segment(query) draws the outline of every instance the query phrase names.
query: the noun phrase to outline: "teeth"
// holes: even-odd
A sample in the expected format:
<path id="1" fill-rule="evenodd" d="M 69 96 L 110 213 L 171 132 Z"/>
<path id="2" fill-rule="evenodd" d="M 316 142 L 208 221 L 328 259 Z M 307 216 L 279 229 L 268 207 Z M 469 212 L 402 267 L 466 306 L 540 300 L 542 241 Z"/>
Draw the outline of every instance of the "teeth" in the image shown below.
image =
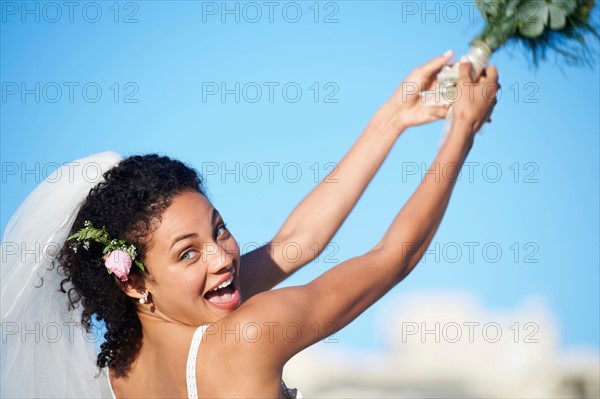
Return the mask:
<path id="1" fill-rule="evenodd" d="M 220 284 L 215 288 L 212 290 L 210 291 L 215 291 L 221 288 L 222 288 L 226 287 L 232 283 L 233 279 L 233 275 L 231 275 L 229 279 Z"/>

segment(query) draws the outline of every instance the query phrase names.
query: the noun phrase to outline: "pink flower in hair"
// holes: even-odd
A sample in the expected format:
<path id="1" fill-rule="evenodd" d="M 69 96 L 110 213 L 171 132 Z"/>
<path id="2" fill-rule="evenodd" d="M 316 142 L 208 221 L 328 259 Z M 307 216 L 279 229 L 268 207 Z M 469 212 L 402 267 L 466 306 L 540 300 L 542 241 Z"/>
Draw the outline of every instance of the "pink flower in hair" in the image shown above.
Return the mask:
<path id="1" fill-rule="evenodd" d="M 104 226 L 101 230 L 94 228 L 91 222 L 86 220 L 84 224 L 85 227 L 67 238 L 67 241 L 76 239 L 76 243 L 69 245 L 75 253 L 81 241 L 85 250 L 90 250 L 90 243 L 93 241 L 103 245 L 103 249 L 105 265 L 109 274 L 114 273 L 123 281 L 127 281 L 133 262 L 142 272 L 146 272 L 143 264 L 137 257 L 136 247 L 120 239 L 111 239 L 108 234 Z"/>
<path id="2" fill-rule="evenodd" d="M 123 281 L 127 281 L 128 277 L 132 264 L 132 259 L 130 255 L 126 252 L 122 250 L 114 250 L 104 255 L 105 262 L 105 266 Z"/>

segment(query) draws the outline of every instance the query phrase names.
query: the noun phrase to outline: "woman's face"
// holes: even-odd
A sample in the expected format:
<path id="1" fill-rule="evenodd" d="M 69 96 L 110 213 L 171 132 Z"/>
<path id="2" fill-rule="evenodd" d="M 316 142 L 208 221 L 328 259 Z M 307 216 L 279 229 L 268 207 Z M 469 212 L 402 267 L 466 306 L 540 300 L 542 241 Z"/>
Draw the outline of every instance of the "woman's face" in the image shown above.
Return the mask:
<path id="1" fill-rule="evenodd" d="M 150 294 L 154 313 L 163 318 L 188 325 L 197 325 L 216 321 L 236 309 L 241 302 L 238 282 L 240 259 L 239 248 L 234 238 L 226 228 L 223 220 L 218 212 L 204 196 L 196 192 L 185 192 L 173 198 L 171 205 L 163 213 L 161 223 L 152 236 L 152 241 L 144 261 L 154 279 L 146 279 L 146 289 Z"/>

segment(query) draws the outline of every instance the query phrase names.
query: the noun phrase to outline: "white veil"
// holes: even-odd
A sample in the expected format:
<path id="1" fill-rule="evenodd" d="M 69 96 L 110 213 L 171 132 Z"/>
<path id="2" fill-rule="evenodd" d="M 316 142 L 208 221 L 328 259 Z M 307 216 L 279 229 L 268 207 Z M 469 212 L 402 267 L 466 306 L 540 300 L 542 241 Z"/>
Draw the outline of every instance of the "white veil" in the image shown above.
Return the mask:
<path id="1" fill-rule="evenodd" d="M 1 361 L 0 398 L 24 397 L 63 398 L 92 398 L 111 397 L 106 370 L 99 374 L 96 365 L 96 343 L 103 339 L 100 333 L 87 334 L 81 325 L 81 305 L 69 313 L 67 296 L 58 290 L 62 278 L 54 259 L 66 238 L 83 201 L 94 186 L 104 179 L 102 175 L 123 158 L 114 152 L 103 152 L 64 165 L 43 181 L 24 201 L 9 221 L 3 236 L 1 253 L 2 263 L 0 271 L 2 336 L 0 342 Z"/>

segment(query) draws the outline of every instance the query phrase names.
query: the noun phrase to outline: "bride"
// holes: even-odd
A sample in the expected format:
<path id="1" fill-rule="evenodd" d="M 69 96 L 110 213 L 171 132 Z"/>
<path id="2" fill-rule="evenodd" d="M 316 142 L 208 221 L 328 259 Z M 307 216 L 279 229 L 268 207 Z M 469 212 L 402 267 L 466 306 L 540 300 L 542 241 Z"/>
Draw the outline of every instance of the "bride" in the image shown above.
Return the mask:
<path id="1" fill-rule="evenodd" d="M 282 368 L 292 356 L 347 325 L 410 273 L 433 238 L 445 212 L 456 179 L 437 179 L 428 173 L 373 249 L 339 264 L 306 285 L 269 290 L 318 255 L 307 249 L 317 243 L 324 249 L 364 191 L 397 139 L 406 129 L 445 117 L 448 106 L 431 107 L 423 105 L 418 94 L 406 89 L 413 82 L 425 91 L 435 84 L 435 74 L 452 58 L 451 51 L 413 70 L 389 100 L 378 111 L 339 165 L 336 184 L 320 184 L 296 207 L 270 243 L 243 256 L 217 207 L 208 200 L 197 172 L 178 161 L 156 155 L 133 156 L 123 159 L 115 153 L 102 153 L 63 166 L 33 191 L 8 223 L 2 242 L 2 338 L 1 397 L 141 397 L 302 397 L 297 390 L 287 388 L 282 380 Z M 455 178 L 472 146 L 475 134 L 489 118 L 496 102 L 488 98 L 490 83 L 497 90 L 498 73 L 492 65 L 474 82 L 470 77 L 470 64 L 461 64 L 459 84 L 475 95 L 455 99 L 453 125 L 434 162 L 454 165 Z M 279 250 L 292 242 L 304 249 L 302 258 L 291 261 Z"/>

